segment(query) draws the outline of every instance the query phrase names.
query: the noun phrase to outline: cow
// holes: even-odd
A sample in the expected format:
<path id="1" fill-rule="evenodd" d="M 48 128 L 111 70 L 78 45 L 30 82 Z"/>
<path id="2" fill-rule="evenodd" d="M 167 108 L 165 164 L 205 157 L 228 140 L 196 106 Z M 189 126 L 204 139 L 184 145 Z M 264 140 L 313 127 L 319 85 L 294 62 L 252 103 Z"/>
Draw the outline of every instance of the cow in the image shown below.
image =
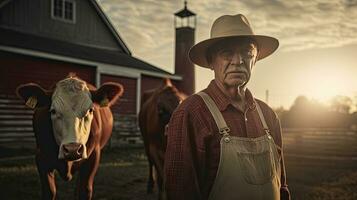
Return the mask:
<path id="1" fill-rule="evenodd" d="M 157 180 L 158 194 L 159 199 L 162 199 L 164 196 L 162 188 L 163 180 L 163 175 L 164 155 L 166 147 L 165 127 L 168 123 L 173 112 L 179 104 L 181 102 L 188 96 L 178 91 L 176 87 L 172 85 L 170 79 L 164 79 L 164 84 L 154 90 L 146 91 L 143 95 L 141 101 L 141 107 L 138 118 L 139 126 L 144 142 L 145 152 L 147 156 L 149 167 L 149 175 L 147 185 L 147 193 L 152 193 L 154 184 L 153 167 L 155 167 L 156 175 L 155 179 Z"/>
<path id="2" fill-rule="evenodd" d="M 55 169 L 64 181 L 70 181 L 74 173 L 78 171 L 75 199 L 91 199 L 93 195 L 93 186 L 94 178 L 100 162 L 101 150 L 107 142 L 111 135 L 113 124 L 113 116 L 110 108 L 119 98 L 122 94 L 124 90 L 121 84 L 111 82 L 105 83 L 98 89 L 75 76 L 70 76 L 58 82 L 57 82 L 53 90 L 45 90 L 40 85 L 33 83 L 29 83 L 18 86 L 16 90 L 17 95 L 25 101 L 27 106 L 34 109 L 33 120 L 33 129 L 35 134 L 36 144 L 36 153 L 35 158 L 38 172 L 41 184 L 41 199 L 56 199 Z"/>

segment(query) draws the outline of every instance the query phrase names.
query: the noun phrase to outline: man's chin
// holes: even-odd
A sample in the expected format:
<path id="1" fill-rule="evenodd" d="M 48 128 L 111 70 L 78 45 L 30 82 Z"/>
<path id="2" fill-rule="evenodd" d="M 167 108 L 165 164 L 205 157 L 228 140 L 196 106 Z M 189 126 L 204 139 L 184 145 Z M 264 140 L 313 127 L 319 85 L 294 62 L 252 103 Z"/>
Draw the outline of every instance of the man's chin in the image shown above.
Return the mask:
<path id="1" fill-rule="evenodd" d="M 246 81 L 240 80 L 236 80 L 234 81 L 229 81 L 225 82 L 225 86 L 230 88 L 232 87 L 236 88 L 241 87 L 246 85 Z"/>

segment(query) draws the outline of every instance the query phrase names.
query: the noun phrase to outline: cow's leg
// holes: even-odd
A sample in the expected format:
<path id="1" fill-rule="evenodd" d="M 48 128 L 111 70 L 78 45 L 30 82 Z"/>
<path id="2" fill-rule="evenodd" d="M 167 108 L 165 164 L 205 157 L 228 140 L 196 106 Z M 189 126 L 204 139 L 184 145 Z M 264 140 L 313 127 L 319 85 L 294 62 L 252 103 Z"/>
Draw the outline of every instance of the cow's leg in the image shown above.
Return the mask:
<path id="1" fill-rule="evenodd" d="M 163 184 L 164 168 L 164 152 L 160 150 L 159 151 L 159 156 L 158 161 L 159 165 L 158 174 L 158 181 L 159 195 L 159 199 L 161 200 L 165 199 Z"/>
<path id="2" fill-rule="evenodd" d="M 46 171 L 48 172 L 42 171 L 44 172 L 38 172 L 40 173 L 41 187 L 41 199 L 46 200 L 55 200 L 56 198 L 56 191 L 55 178 L 54 171 Z"/>
<path id="3" fill-rule="evenodd" d="M 94 150 L 91 155 L 87 160 L 83 162 L 79 170 L 79 175 L 77 185 L 77 198 L 81 200 L 88 200 L 92 199 L 94 178 L 96 173 L 99 166 L 100 156 L 100 148 L 98 145 Z"/>
<path id="4" fill-rule="evenodd" d="M 158 195 L 159 199 L 163 199 L 163 176 L 164 156 L 164 151 L 161 149 L 157 147 L 154 147 L 150 148 L 152 158 L 155 166 L 156 172 L 158 192 Z"/>
<path id="5" fill-rule="evenodd" d="M 146 141 L 145 148 L 146 153 L 149 166 L 149 175 L 147 185 L 147 193 L 150 194 L 153 192 L 154 181 L 153 178 L 153 163 L 152 159 L 150 155 L 149 148 L 149 143 L 148 145 Z"/>
<path id="6" fill-rule="evenodd" d="M 151 160 L 151 159 L 148 158 L 149 168 L 149 175 L 147 185 L 147 193 L 149 194 L 153 193 L 154 180 L 153 177 L 153 164 Z"/>
<path id="7" fill-rule="evenodd" d="M 161 200 L 163 199 L 163 171 L 161 165 L 160 167 L 160 163 L 156 164 L 155 163 L 156 175 L 156 179 L 158 191 L 158 199 Z"/>
<path id="8" fill-rule="evenodd" d="M 40 159 L 40 156 L 36 155 L 36 159 L 37 169 L 40 177 L 41 187 L 41 199 L 46 200 L 52 200 L 56 199 L 56 187 L 55 180 L 54 169 L 50 169 L 50 167 L 44 161 Z"/>

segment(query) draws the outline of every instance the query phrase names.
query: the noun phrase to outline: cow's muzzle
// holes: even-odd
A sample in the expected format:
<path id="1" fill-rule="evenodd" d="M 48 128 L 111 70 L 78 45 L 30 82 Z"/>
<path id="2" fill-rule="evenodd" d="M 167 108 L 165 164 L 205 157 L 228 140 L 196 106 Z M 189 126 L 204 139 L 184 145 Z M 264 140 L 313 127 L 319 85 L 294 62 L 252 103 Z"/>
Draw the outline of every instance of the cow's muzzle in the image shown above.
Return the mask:
<path id="1" fill-rule="evenodd" d="M 65 160 L 72 161 L 80 159 L 83 157 L 84 148 L 82 144 L 78 143 L 70 143 L 66 144 L 63 144 L 63 155 Z"/>

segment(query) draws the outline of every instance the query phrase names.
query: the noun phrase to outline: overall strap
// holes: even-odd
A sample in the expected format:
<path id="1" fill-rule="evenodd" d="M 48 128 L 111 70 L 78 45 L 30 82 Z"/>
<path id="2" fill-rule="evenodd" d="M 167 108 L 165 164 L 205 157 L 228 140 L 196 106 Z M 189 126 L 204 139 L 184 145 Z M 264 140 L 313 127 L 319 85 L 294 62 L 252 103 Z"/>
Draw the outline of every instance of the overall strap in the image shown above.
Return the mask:
<path id="1" fill-rule="evenodd" d="M 200 93 L 197 93 L 203 100 L 208 108 L 215 121 L 220 133 L 221 134 L 225 136 L 225 135 L 229 135 L 230 129 L 227 125 L 226 122 L 223 117 L 222 114 L 213 100 L 209 95 L 203 92 L 198 92 Z"/>
<path id="2" fill-rule="evenodd" d="M 255 101 L 256 106 L 260 119 L 261 122 L 265 131 L 268 133 L 270 133 L 269 127 L 268 127 L 262 111 L 260 106 L 259 106 L 258 102 Z"/>

